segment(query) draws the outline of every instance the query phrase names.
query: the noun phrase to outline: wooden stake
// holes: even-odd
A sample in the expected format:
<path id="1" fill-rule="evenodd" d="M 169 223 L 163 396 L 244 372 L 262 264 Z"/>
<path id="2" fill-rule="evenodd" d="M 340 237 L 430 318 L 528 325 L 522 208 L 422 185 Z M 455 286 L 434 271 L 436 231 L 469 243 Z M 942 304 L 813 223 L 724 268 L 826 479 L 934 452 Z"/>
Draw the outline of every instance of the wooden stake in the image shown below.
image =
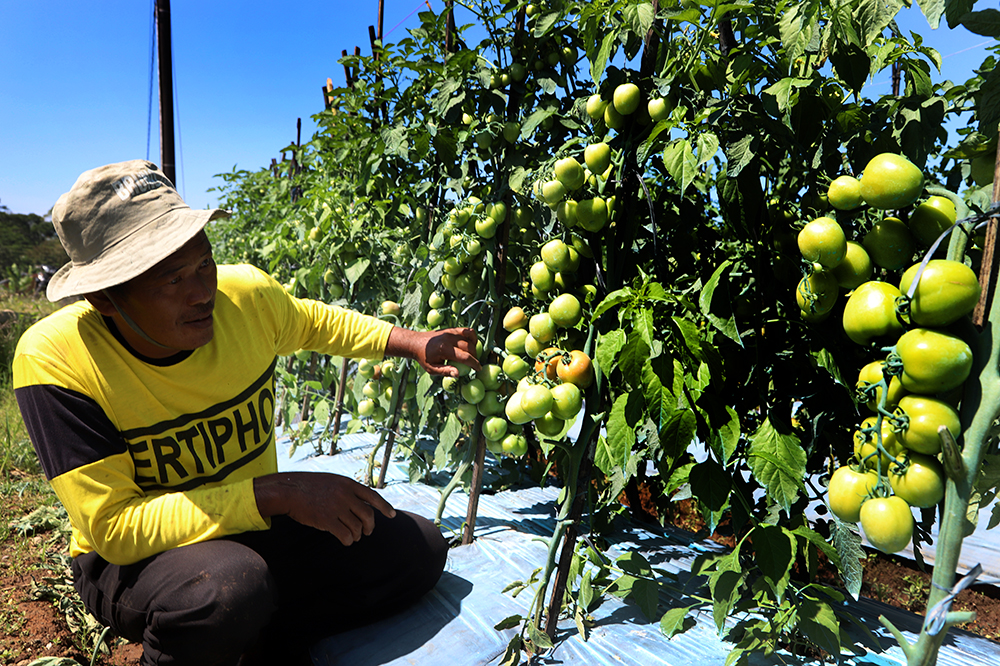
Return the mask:
<path id="1" fill-rule="evenodd" d="M 979 276 L 979 280 L 981 288 L 981 297 L 974 310 L 972 316 L 973 324 L 980 329 L 986 324 L 985 318 L 990 309 L 996 287 L 998 268 L 998 260 L 996 250 L 998 220 L 994 217 L 988 220 Z M 1000 142 L 998 142 L 997 151 L 994 164 L 993 197 L 993 204 L 1000 202 L 1000 151 Z"/>

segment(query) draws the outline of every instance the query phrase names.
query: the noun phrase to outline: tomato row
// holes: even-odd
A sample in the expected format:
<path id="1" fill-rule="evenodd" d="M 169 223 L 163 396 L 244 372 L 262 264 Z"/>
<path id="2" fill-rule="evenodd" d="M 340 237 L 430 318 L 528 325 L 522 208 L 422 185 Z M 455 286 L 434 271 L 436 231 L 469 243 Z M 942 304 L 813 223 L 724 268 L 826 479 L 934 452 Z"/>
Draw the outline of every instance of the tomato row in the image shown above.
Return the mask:
<path id="1" fill-rule="evenodd" d="M 842 521 L 858 523 L 871 544 L 885 552 L 898 552 L 912 540 L 914 524 L 911 508 L 935 507 L 944 499 L 946 474 L 939 457 L 942 446 L 938 428 L 945 427 L 958 439 L 962 424 L 957 409 L 961 387 L 972 371 L 972 351 L 966 342 L 946 328 L 970 314 L 980 297 L 980 285 L 973 270 L 960 261 L 914 257 L 918 245 L 930 246 L 957 221 L 954 204 L 946 197 L 932 196 L 910 210 L 906 223 L 891 215 L 874 216 L 872 210 L 894 211 L 910 208 L 922 194 L 924 179 L 919 169 L 900 155 L 882 154 L 870 160 L 860 178 L 844 175 L 832 180 L 826 196 L 831 206 L 850 221 L 852 212 L 868 206 L 871 225 L 859 242 L 850 240 L 837 218 L 825 216 L 810 221 L 798 233 L 800 255 L 812 266 L 796 287 L 796 301 L 806 322 L 824 321 L 832 313 L 841 289 L 849 293 L 841 314 L 844 334 L 862 347 L 892 348 L 887 358 L 872 360 L 860 370 L 857 383 L 859 403 L 875 414 L 864 419 L 854 433 L 851 461 L 833 471 L 826 496 L 832 513 Z M 885 279 L 892 274 L 901 275 L 896 283 Z"/>

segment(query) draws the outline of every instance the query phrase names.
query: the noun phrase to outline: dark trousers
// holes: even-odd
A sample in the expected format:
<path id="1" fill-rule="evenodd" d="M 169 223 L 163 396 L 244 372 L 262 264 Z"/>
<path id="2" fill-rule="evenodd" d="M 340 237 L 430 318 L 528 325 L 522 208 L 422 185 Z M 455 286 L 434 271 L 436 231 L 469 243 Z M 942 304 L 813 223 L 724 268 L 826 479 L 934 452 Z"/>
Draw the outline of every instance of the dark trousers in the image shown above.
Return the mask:
<path id="1" fill-rule="evenodd" d="M 73 562 L 75 585 L 89 611 L 123 638 L 143 645 L 142 664 L 197 666 L 308 663 L 308 647 L 314 640 L 389 616 L 413 603 L 437 583 L 447 559 L 447 543 L 433 523 L 416 515 L 400 511 L 390 520 L 377 512 L 374 532 L 346 548 L 330 534 L 301 525 L 285 517 L 272 517 L 272 528 L 176 548 L 128 566 L 112 565 L 93 552 L 78 557 Z"/>

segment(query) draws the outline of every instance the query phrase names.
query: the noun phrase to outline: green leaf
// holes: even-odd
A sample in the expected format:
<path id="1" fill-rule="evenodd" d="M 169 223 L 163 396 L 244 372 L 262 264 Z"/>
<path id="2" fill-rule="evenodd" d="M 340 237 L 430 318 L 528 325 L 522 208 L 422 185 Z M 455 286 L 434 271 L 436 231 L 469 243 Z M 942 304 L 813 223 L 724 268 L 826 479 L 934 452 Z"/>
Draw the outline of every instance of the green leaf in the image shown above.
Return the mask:
<path id="1" fill-rule="evenodd" d="M 789 580 L 791 568 L 795 560 L 796 548 L 795 540 L 792 534 L 782 527 L 769 525 L 759 525 L 752 530 L 755 553 L 755 561 L 760 568 L 764 578 L 771 587 L 778 602 L 782 602 Z"/>
<path id="2" fill-rule="evenodd" d="M 587 571 L 582 578 L 578 595 L 578 605 L 586 612 L 590 612 L 595 596 L 592 580 L 593 578 L 591 571 Z"/>
<path id="3" fill-rule="evenodd" d="M 709 586 L 713 602 L 713 616 L 717 629 L 721 633 L 725 627 L 725 623 L 740 596 L 740 588 L 743 583 L 745 576 L 738 558 L 739 551 L 735 550 L 731 553 L 718 559 L 716 570 L 709 574 Z"/>
<path id="4" fill-rule="evenodd" d="M 632 288 L 626 287 L 608 294 L 595 308 L 592 317 L 595 319 L 599 318 L 603 313 L 615 306 L 630 302 L 635 297 Z"/>
<path id="5" fill-rule="evenodd" d="M 807 456 L 796 435 L 779 433 L 767 418 L 750 438 L 750 446 L 748 451 L 749 463 L 754 477 L 766 488 L 768 496 L 788 514 L 799 492 L 805 490 L 803 481 Z"/>
<path id="6" fill-rule="evenodd" d="M 440 439 L 435 451 L 435 466 L 439 469 L 444 469 L 448 467 L 448 462 L 451 456 L 451 452 L 461 433 L 462 426 L 457 416 L 454 412 L 450 412 L 447 417 L 446 421 L 440 435 Z"/>
<path id="7" fill-rule="evenodd" d="M 993 134 L 1000 123 L 1000 69 L 994 68 L 989 74 L 980 89 L 980 95 L 979 102 L 976 106 L 977 119 L 979 123 L 979 131 L 985 134 Z"/>
<path id="8" fill-rule="evenodd" d="M 642 397 L 636 392 L 630 392 L 618 396 L 613 405 L 607 423 L 607 442 L 613 463 L 624 467 L 636 440 L 634 427 L 641 415 Z"/>
<path id="9" fill-rule="evenodd" d="M 547 634 L 536 627 L 534 622 L 528 622 L 528 637 L 537 648 L 546 649 L 550 649 L 553 647 L 553 643 Z"/>
<path id="10" fill-rule="evenodd" d="M 804 595 L 797 608 L 799 620 L 798 628 L 816 645 L 832 655 L 839 655 L 841 646 L 839 621 L 832 607 L 828 604 L 811 598 Z"/>
<path id="11" fill-rule="evenodd" d="M 724 422 L 716 423 L 712 420 L 712 434 L 709 444 L 720 460 L 723 465 L 727 465 L 731 457 L 735 452 L 740 440 L 741 428 L 739 416 L 731 406 L 726 405 L 724 414 L 728 417 Z"/>
<path id="12" fill-rule="evenodd" d="M 808 0 L 796 6 L 789 7 L 781 16 L 779 23 L 779 31 L 788 61 L 793 61 L 804 53 L 819 29 L 818 22 L 821 13 L 819 0 Z"/>
<path id="13" fill-rule="evenodd" d="M 520 656 L 523 643 L 520 633 L 516 633 L 509 642 L 504 653 L 500 659 L 499 666 L 518 666 L 521 662 Z"/>
<path id="14" fill-rule="evenodd" d="M 903 0 L 861 0 L 855 11 L 855 18 L 861 31 L 862 46 L 867 48 L 879 37 L 903 6 Z"/>
<path id="15" fill-rule="evenodd" d="M 641 577 L 651 577 L 653 574 L 653 570 L 647 559 L 639 553 L 635 551 L 629 551 L 620 556 L 616 560 L 616 564 L 624 571 L 630 574 Z"/>
<path id="16" fill-rule="evenodd" d="M 810 86 L 812 83 L 812 79 L 793 77 L 787 77 L 778 81 L 762 91 L 774 97 L 777 103 L 778 110 L 783 113 L 796 103 L 798 90 L 801 88 Z"/>
<path id="17" fill-rule="evenodd" d="M 686 607 L 675 608 L 668 611 L 663 615 L 660 621 L 660 629 L 664 636 L 671 638 L 695 626 L 697 622 L 692 618 L 688 617 L 689 612 L 698 606 L 696 605 Z"/>
<path id="18" fill-rule="evenodd" d="M 507 617 L 494 625 L 494 630 L 501 631 L 518 626 L 522 622 L 524 618 L 520 615 L 515 614 Z"/>
<path id="19" fill-rule="evenodd" d="M 711 459 L 694 465 L 690 471 L 689 478 L 692 494 L 697 500 L 707 523 L 707 528 L 710 533 L 714 532 L 728 503 L 732 484 L 732 478 L 720 464 Z"/>
<path id="20" fill-rule="evenodd" d="M 697 166 L 701 166 L 713 158 L 718 151 L 720 146 L 720 142 L 718 136 L 712 132 L 703 132 L 697 136 L 696 142 L 697 146 Z"/>
<path id="21" fill-rule="evenodd" d="M 840 558 L 840 570 L 846 589 L 851 595 L 853 599 L 857 600 L 861 591 L 863 571 L 862 562 L 866 557 L 861 545 L 862 541 L 855 527 L 841 521 L 834 516 L 831 525 L 831 541 Z"/>
<path id="22" fill-rule="evenodd" d="M 726 175 L 730 178 L 735 178 L 752 160 L 755 156 L 754 147 L 755 139 L 752 135 L 748 134 L 727 145 L 725 151 L 727 159 L 727 166 Z"/>
<path id="23" fill-rule="evenodd" d="M 679 186 L 682 194 L 694 180 L 698 173 L 698 161 L 690 143 L 684 139 L 676 139 L 667 144 L 663 152 L 664 167 Z"/>
<path id="24" fill-rule="evenodd" d="M 619 353 L 625 345 L 627 338 L 625 331 L 621 329 L 617 329 L 601 336 L 598 341 L 595 357 L 598 365 L 606 375 L 616 367 L 616 360 Z"/>
<path id="25" fill-rule="evenodd" d="M 354 261 L 344 269 L 345 276 L 350 284 L 352 286 L 359 281 L 369 266 L 371 262 L 366 258 L 361 257 Z"/>
<path id="26" fill-rule="evenodd" d="M 960 24 L 962 19 L 972 10 L 976 0 L 945 0 L 945 8 L 944 12 L 947 20 L 948 27 L 953 29 Z"/>
<path id="27" fill-rule="evenodd" d="M 944 15 L 946 3 L 946 0 L 915 0 L 927 20 L 930 28 L 935 29 L 939 27 L 941 17 Z"/>
<path id="28" fill-rule="evenodd" d="M 614 31 L 608 30 L 601 33 L 601 41 L 600 46 L 596 55 L 591 62 L 590 73 L 595 86 L 599 86 L 603 78 L 604 72 L 618 36 Z"/>
<path id="29" fill-rule="evenodd" d="M 728 288 L 721 289 L 722 298 L 715 299 L 715 294 L 721 280 L 723 272 L 731 266 L 731 260 L 725 260 L 717 268 L 702 290 L 698 300 L 702 312 L 717 329 L 742 347 L 743 345 L 732 310 L 731 301 L 728 297 Z"/>

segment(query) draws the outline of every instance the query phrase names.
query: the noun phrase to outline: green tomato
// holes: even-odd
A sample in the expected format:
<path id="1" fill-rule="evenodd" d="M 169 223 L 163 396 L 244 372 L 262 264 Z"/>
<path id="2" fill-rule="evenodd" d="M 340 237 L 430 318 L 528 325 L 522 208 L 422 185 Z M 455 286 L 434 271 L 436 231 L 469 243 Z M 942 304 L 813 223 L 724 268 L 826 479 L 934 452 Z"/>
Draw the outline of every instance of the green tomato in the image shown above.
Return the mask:
<path id="1" fill-rule="evenodd" d="M 930 508 L 936 506 L 943 500 L 945 492 L 945 474 L 942 464 L 933 456 L 910 452 L 903 464 L 892 463 L 889 472 L 889 481 L 895 495 L 902 498 L 911 506 L 922 508 Z"/>
<path id="2" fill-rule="evenodd" d="M 497 416 L 490 416 L 484 419 L 482 428 L 485 438 L 491 442 L 497 442 L 501 440 L 507 435 L 508 423 L 504 418 Z"/>
<path id="3" fill-rule="evenodd" d="M 564 293 L 554 299 L 549 305 L 548 312 L 552 321 L 558 326 L 565 328 L 576 326 L 580 321 L 582 317 L 582 307 L 578 299 L 573 295 L 568 293 Z"/>
<path id="4" fill-rule="evenodd" d="M 432 328 L 438 328 L 444 323 L 445 315 L 439 310 L 433 309 L 428 311 L 426 318 L 428 326 Z"/>
<path id="5" fill-rule="evenodd" d="M 870 498 L 863 503 L 860 510 L 860 520 L 862 529 L 869 542 L 877 549 L 890 554 L 903 550 L 911 541 L 914 528 L 914 522 L 910 506 L 900 496 Z"/>
<path id="6" fill-rule="evenodd" d="M 487 390 L 482 400 L 476 406 L 480 414 L 484 416 L 492 416 L 503 412 L 504 407 L 499 398 L 498 392 L 494 390 Z"/>
<path id="7" fill-rule="evenodd" d="M 601 120 L 604 116 L 605 109 L 608 105 L 608 102 L 604 101 L 599 94 L 593 94 L 588 99 L 586 105 L 586 114 L 593 120 Z"/>
<path id="8" fill-rule="evenodd" d="M 540 251 L 540 255 L 543 262 L 548 269 L 553 273 L 565 270 L 570 266 L 569 247 L 561 240 L 557 238 L 544 243 Z"/>
<path id="9" fill-rule="evenodd" d="M 867 364 L 861 369 L 856 387 L 859 388 L 880 383 L 883 377 L 884 360 L 876 360 Z M 894 375 L 889 382 L 885 409 L 892 411 L 907 392 L 903 387 L 899 377 Z M 866 405 L 872 412 L 877 412 L 882 396 L 883 389 L 880 387 L 876 390 L 874 399 L 867 401 Z"/>
<path id="10" fill-rule="evenodd" d="M 482 381 L 478 379 L 474 379 L 464 384 L 461 388 L 461 395 L 466 401 L 474 405 L 482 401 L 485 396 L 486 391 Z"/>
<path id="11" fill-rule="evenodd" d="M 533 418 L 527 414 L 523 408 L 522 403 L 524 395 L 522 392 L 516 392 L 509 396 L 505 404 L 504 411 L 507 420 L 514 424 L 521 425 L 530 421 Z"/>
<path id="12" fill-rule="evenodd" d="M 864 247 L 859 243 L 852 241 L 847 241 L 847 250 L 844 260 L 831 270 L 839 286 L 847 290 L 853 290 L 870 279 L 873 271 L 872 261 Z"/>
<path id="13" fill-rule="evenodd" d="M 861 195 L 861 185 L 859 180 L 849 175 L 842 175 L 832 181 L 827 192 L 827 198 L 831 206 L 839 210 L 853 210 L 863 205 L 864 201 Z"/>
<path id="14" fill-rule="evenodd" d="M 540 343 L 544 344 L 549 342 L 555 338 L 557 331 L 556 325 L 552 316 L 547 312 L 543 312 L 532 316 L 529 320 L 529 331 L 532 337 Z"/>
<path id="15" fill-rule="evenodd" d="M 847 466 L 836 469 L 830 479 L 827 494 L 827 498 L 831 510 L 841 521 L 855 523 L 860 520 L 861 505 L 878 484 L 879 476 L 877 472 L 872 470 L 859 471 Z"/>
<path id="16" fill-rule="evenodd" d="M 525 337 L 524 352 L 529 358 L 535 358 L 544 349 L 543 344 L 536 339 L 530 333 Z"/>
<path id="17" fill-rule="evenodd" d="M 544 293 L 551 290 L 554 285 L 554 274 L 543 261 L 537 261 L 529 268 L 529 278 L 533 286 Z"/>
<path id="18" fill-rule="evenodd" d="M 886 471 L 892 460 L 902 454 L 903 448 L 897 439 L 889 419 L 883 417 L 880 430 L 882 446 L 888 454 L 878 449 L 878 434 L 872 429 L 878 425 L 878 417 L 873 416 L 864 419 L 859 429 L 854 432 L 853 439 L 854 445 L 853 452 L 856 459 L 871 469 Z"/>
<path id="19" fill-rule="evenodd" d="M 478 413 L 476 405 L 466 402 L 458 406 L 455 411 L 456 415 L 461 422 L 466 423 L 470 423 L 474 421 Z"/>
<path id="20" fill-rule="evenodd" d="M 459 380 L 456 378 L 446 376 L 442 378 L 442 387 L 446 392 L 451 393 L 456 393 L 459 389 Z"/>
<path id="21" fill-rule="evenodd" d="M 900 295 L 899 289 L 889 283 L 877 281 L 869 281 L 861 285 L 852 293 L 844 307 L 843 324 L 845 332 L 850 339 L 859 345 L 867 345 L 876 340 L 893 340 L 903 332 L 903 326 L 896 314 L 896 300 Z"/>
<path id="22" fill-rule="evenodd" d="M 475 223 L 475 232 L 481 237 L 485 239 L 490 239 L 495 237 L 497 230 L 497 221 L 495 218 L 488 216 L 484 216 L 477 219 Z"/>
<path id="23" fill-rule="evenodd" d="M 828 271 L 816 271 L 801 279 L 796 289 L 796 300 L 801 312 L 811 315 L 821 315 L 830 311 L 835 304 L 838 294 L 838 288 L 837 281 L 832 272 Z"/>
<path id="24" fill-rule="evenodd" d="M 507 434 L 501 441 L 502 450 L 504 454 L 510 457 L 523 457 L 527 451 L 527 441 L 525 437 L 521 435 L 511 434 Z"/>
<path id="25" fill-rule="evenodd" d="M 561 419 L 568 420 L 575 417 L 582 410 L 583 398 L 582 392 L 579 387 L 569 382 L 556 385 L 550 391 L 553 399 L 552 412 L 555 416 Z"/>
<path id="26" fill-rule="evenodd" d="M 605 227 L 609 218 L 609 212 L 607 201 L 600 197 L 595 197 L 590 199 L 586 199 L 579 201 L 576 209 L 577 217 L 577 224 L 585 230 L 596 233 Z"/>
<path id="27" fill-rule="evenodd" d="M 507 337 L 505 341 L 505 350 L 511 355 L 521 355 L 525 353 L 525 341 L 528 334 L 528 330 L 523 328 L 512 331 Z"/>
<path id="28" fill-rule="evenodd" d="M 944 196 L 933 195 L 916 207 L 910 214 L 907 223 L 912 234 L 923 246 L 928 247 L 934 243 L 938 237 L 953 225 L 957 219 L 957 213 L 954 201 Z"/>
<path id="29" fill-rule="evenodd" d="M 515 381 L 517 381 L 527 375 L 531 368 L 529 364 L 521 357 L 510 353 L 504 360 L 502 364 L 502 368 L 506 376 Z"/>
<path id="30" fill-rule="evenodd" d="M 436 291 L 433 291 L 428 298 L 428 304 L 430 308 L 438 309 L 444 307 L 446 303 L 446 299 L 443 295 Z"/>
<path id="31" fill-rule="evenodd" d="M 369 417 L 375 412 L 376 404 L 374 400 L 370 398 L 366 398 L 358 403 L 358 413 L 363 417 Z"/>
<path id="32" fill-rule="evenodd" d="M 608 144 L 604 142 L 601 142 L 589 145 L 585 148 L 584 157 L 587 167 L 593 174 L 602 174 L 610 167 L 612 155 L 611 150 Z"/>
<path id="33" fill-rule="evenodd" d="M 376 363 L 375 361 L 368 359 L 361 359 L 358 363 L 358 374 L 365 378 L 370 378 L 374 375 Z"/>
<path id="34" fill-rule="evenodd" d="M 903 363 L 902 384 L 909 392 L 930 395 L 946 392 L 962 385 L 971 372 L 973 358 L 971 348 L 963 340 L 952 334 L 932 329 L 918 328 L 904 333 L 895 344 L 896 351 Z"/>
<path id="35" fill-rule="evenodd" d="M 862 196 L 867 204 L 875 208 L 890 210 L 897 210 L 907 207 L 915 201 L 923 190 L 924 176 L 920 169 L 900 154 L 882 153 L 871 159 L 865 168 L 860 178 Z"/>
<path id="36" fill-rule="evenodd" d="M 876 265 L 891 271 L 899 270 L 911 262 L 915 251 L 915 243 L 912 235 L 906 225 L 896 217 L 886 217 L 874 224 L 872 228 L 865 236 L 862 242 L 872 260 Z"/>
<path id="37" fill-rule="evenodd" d="M 557 180 L 563 184 L 567 191 L 573 191 L 580 188 L 584 183 L 585 179 L 585 175 L 582 167 L 576 159 L 572 157 L 565 157 L 556 161 L 554 168 L 554 174 Z"/>
<path id="38" fill-rule="evenodd" d="M 847 251 L 847 242 L 845 234 L 842 228 L 836 220 L 824 216 L 807 223 L 798 234 L 797 241 L 800 252 L 807 261 L 819 264 L 826 268 L 833 268 L 843 261 Z"/>
<path id="39" fill-rule="evenodd" d="M 532 385 L 524 391 L 519 393 L 521 396 L 520 405 L 526 415 L 531 419 L 535 419 L 542 416 L 552 408 L 553 400 L 550 389 L 541 385 Z"/>
<path id="40" fill-rule="evenodd" d="M 623 116 L 630 115 L 638 109 L 641 99 L 641 92 L 638 86 L 633 83 L 626 83 L 617 86 L 613 94 L 613 104 L 616 111 Z"/>
<path id="41" fill-rule="evenodd" d="M 673 104 L 669 99 L 661 97 L 657 97 L 649 100 L 647 104 L 647 111 L 652 121 L 659 122 L 668 118 L 673 110 Z"/>
<path id="42" fill-rule="evenodd" d="M 565 421 L 555 416 L 551 410 L 541 417 L 534 419 L 534 424 L 536 431 L 541 435 L 547 437 L 557 437 L 563 430 L 565 426 Z"/>
<path id="43" fill-rule="evenodd" d="M 567 187 L 560 180 L 551 180 L 543 183 L 541 187 L 541 195 L 543 200 L 550 205 L 554 205 L 560 201 L 567 195 Z"/>
<path id="44" fill-rule="evenodd" d="M 914 325 L 926 327 L 944 327 L 971 313 L 980 299 L 981 287 L 976 273 L 962 262 L 942 259 L 931 259 L 925 266 L 913 295 L 910 305 L 910 318 Z M 903 273 L 900 283 L 900 291 L 904 294 L 908 293 L 920 267 L 919 263 L 913 265 Z"/>
<path id="45" fill-rule="evenodd" d="M 908 450 L 927 455 L 937 455 L 941 449 L 941 443 L 937 428 L 946 426 L 957 441 L 961 433 L 961 422 L 958 412 L 948 403 L 938 399 L 923 395 L 913 394 L 904 396 L 899 399 L 899 409 L 908 416 L 908 424 L 906 428 L 897 433 L 897 438 Z"/>
<path id="46" fill-rule="evenodd" d="M 502 370 L 501 366 L 494 364 L 485 364 L 480 371 L 476 373 L 476 377 L 481 380 L 485 389 L 492 391 L 499 389 L 502 381 Z"/>
<path id="47" fill-rule="evenodd" d="M 364 386 L 362 390 L 362 394 L 367 398 L 373 399 L 379 396 L 379 392 L 378 387 L 376 383 L 372 381 L 368 381 Z"/>

